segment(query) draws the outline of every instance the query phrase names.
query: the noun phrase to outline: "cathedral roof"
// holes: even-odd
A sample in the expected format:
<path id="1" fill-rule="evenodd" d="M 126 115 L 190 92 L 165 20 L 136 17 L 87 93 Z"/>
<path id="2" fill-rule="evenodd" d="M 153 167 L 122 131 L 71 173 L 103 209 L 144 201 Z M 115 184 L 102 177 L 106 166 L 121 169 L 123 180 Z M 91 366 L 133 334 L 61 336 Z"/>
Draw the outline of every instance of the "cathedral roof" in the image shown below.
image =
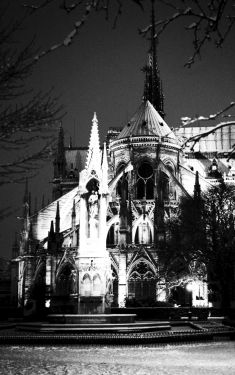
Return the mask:
<path id="1" fill-rule="evenodd" d="M 139 107 L 134 115 L 131 119 L 129 123 L 124 127 L 118 136 L 117 139 L 125 138 L 131 136 L 157 136 L 162 138 L 164 137 L 170 138 L 176 142 L 176 137 L 173 132 L 157 111 L 148 100 L 143 102 Z"/>
<path id="2" fill-rule="evenodd" d="M 44 208 L 42 209 L 36 214 L 32 216 L 33 228 L 33 237 L 38 240 L 41 241 L 47 237 L 50 229 L 52 219 L 55 223 L 55 219 L 57 210 L 57 202 L 59 202 L 60 212 L 60 232 L 67 230 L 71 227 L 71 217 L 74 203 L 74 199 L 76 207 L 78 207 L 78 202 L 80 198 L 78 194 L 78 186 L 72 190 L 58 199 L 58 200 L 54 201 Z M 78 222 L 79 215 L 77 215 L 77 220 Z"/>

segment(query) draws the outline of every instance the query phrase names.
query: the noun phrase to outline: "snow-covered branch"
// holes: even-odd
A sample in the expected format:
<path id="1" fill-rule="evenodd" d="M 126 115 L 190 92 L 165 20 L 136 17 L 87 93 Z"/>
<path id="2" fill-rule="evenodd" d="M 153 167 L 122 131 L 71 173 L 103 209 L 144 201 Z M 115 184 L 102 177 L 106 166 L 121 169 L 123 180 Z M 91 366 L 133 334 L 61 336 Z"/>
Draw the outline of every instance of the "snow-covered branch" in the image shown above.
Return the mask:
<path id="1" fill-rule="evenodd" d="M 89 16 L 93 7 L 92 5 L 93 1 L 92 1 L 86 5 L 85 11 L 80 19 L 74 23 L 74 27 L 73 28 L 65 37 L 62 41 L 41 52 L 34 57 L 34 60 L 37 61 L 43 57 L 44 57 L 54 51 L 62 47 L 68 47 L 72 43 L 74 39 L 78 34 L 81 28 L 83 27 Z"/>
<path id="2" fill-rule="evenodd" d="M 208 116 L 195 116 L 194 118 L 188 117 L 182 117 L 181 119 L 183 127 L 184 126 L 193 125 L 191 124 L 198 123 L 198 121 L 209 121 L 217 119 L 219 116 L 223 115 L 225 116 L 222 117 L 231 117 L 234 115 L 224 115 L 224 114 L 226 112 L 230 109 L 235 106 L 235 102 L 231 102 L 228 106 L 221 110 L 215 113 Z"/>
<path id="3" fill-rule="evenodd" d="M 55 51 L 61 48 L 70 46 L 78 35 L 81 29 L 87 21 L 92 11 L 104 11 L 106 15 L 106 20 L 110 19 L 109 18 L 110 10 L 115 9 L 114 14 L 113 27 L 116 27 L 117 22 L 122 13 L 122 9 L 125 3 L 123 0 L 117 0 L 111 4 L 111 0 L 70 0 L 63 0 L 57 7 L 62 10 L 67 14 L 74 13 L 78 14 L 77 19 L 74 23 L 72 28 L 69 32 L 63 39 L 64 40 L 59 41 L 48 48 L 35 55 L 34 60 L 36 62 L 42 58 Z M 55 3 L 55 0 L 43 0 L 33 4 L 29 1 L 22 4 L 23 8 L 29 11 L 29 15 L 31 15 L 37 11 L 48 6 L 52 3 Z M 138 6 L 143 10 L 143 0 L 129 0 Z"/>
<path id="4" fill-rule="evenodd" d="M 208 116 L 196 116 L 192 118 L 190 117 L 183 117 L 181 118 L 182 124 L 183 127 L 192 126 L 196 123 L 203 122 L 208 122 L 213 121 L 224 118 L 229 119 L 226 121 L 220 121 L 217 125 L 213 126 L 209 126 L 208 129 L 203 132 L 201 132 L 186 139 L 182 142 L 182 148 L 186 147 L 190 142 L 193 145 L 189 148 L 193 151 L 195 146 L 201 139 L 206 137 L 225 127 L 231 126 L 235 126 L 235 120 L 233 120 L 234 115 L 232 114 L 226 114 L 226 112 L 234 107 L 235 107 L 235 102 L 231 102 L 229 105 L 215 113 Z M 229 150 L 228 160 L 234 152 L 234 149 L 235 145 L 233 145 L 231 150 Z"/>
<path id="5" fill-rule="evenodd" d="M 192 33 L 193 52 L 184 66 L 190 67 L 200 55 L 202 49 L 207 42 L 212 41 L 217 47 L 222 46 L 233 26 L 235 21 L 234 7 L 230 0 L 220 0 L 216 1 L 212 0 L 206 3 L 202 0 L 177 0 L 173 2 L 168 0 L 156 0 L 155 5 L 158 15 L 160 8 L 160 4 L 171 10 L 172 14 L 166 18 L 158 19 L 155 24 L 156 33 L 155 37 L 159 38 L 162 33 L 172 24 L 181 19 L 188 20 L 184 30 Z M 43 0 L 33 3 L 29 0 L 21 5 L 28 11 L 30 15 L 52 4 L 52 3 L 67 14 L 73 13 L 77 19 L 70 31 L 64 38 L 35 56 L 35 62 L 48 54 L 60 48 L 69 46 L 78 35 L 81 28 L 86 22 L 92 11 L 104 11 L 106 15 L 105 19 L 110 19 L 111 12 L 114 16 L 113 25 L 115 27 L 126 3 L 122 0 L 117 0 L 112 2 L 108 0 L 63 0 L 58 6 L 55 0 Z M 129 0 L 129 3 L 133 3 L 143 10 L 144 6 L 144 0 Z M 152 26 L 153 25 L 149 25 L 139 31 L 142 35 L 148 36 Z"/>
<path id="6" fill-rule="evenodd" d="M 182 148 L 186 147 L 188 143 L 193 143 L 193 144 L 190 148 L 193 152 L 194 147 L 201 139 L 206 137 L 218 130 L 224 127 L 235 125 L 235 119 L 234 121 L 222 122 L 212 128 L 210 126 L 209 130 L 206 131 L 188 138 L 187 141 L 186 139 L 182 145 Z M 233 152 L 231 149 L 230 153 Z"/>
<path id="7" fill-rule="evenodd" d="M 188 20 L 188 24 L 185 26 L 185 30 L 192 33 L 193 52 L 185 64 L 186 67 L 191 67 L 197 58 L 200 58 L 201 51 L 205 44 L 212 41 L 216 47 L 221 47 L 225 41 L 234 25 L 235 19 L 235 12 L 234 1 L 226 0 L 222 0 L 205 2 L 202 0 L 186 0 L 184 1 L 176 0 L 173 5 L 172 2 L 165 0 L 158 0 L 158 2 L 163 4 L 173 12 L 169 17 L 156 20 L 155 27 L 156 32 L 155 37 L 159 38 L 162 33 L 172 24 L 181 19 Z M 145 36 L 148 35 L 153 25 L 149 25 L 139 32 Z"/>
<path id="8" fill-rule="evenodd" d="M 34 4 L 30 4 L 26 3 L 22 4 L 22 6 L 30 11 L 30 13 L 33 13 L 38 10 L 41 9 L 54 2 L 56 0 L 44 0 L 40 2 L 39 1 L 36 5 Z"/>

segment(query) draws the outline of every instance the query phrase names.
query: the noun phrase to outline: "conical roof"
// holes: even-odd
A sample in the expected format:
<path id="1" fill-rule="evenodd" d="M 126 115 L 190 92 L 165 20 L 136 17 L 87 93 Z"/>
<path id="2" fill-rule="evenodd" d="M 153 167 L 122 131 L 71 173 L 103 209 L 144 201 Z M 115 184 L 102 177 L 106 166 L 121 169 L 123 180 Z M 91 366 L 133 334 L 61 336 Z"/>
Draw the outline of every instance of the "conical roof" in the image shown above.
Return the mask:
<path id="1" fill-rule="evenodd" d="M 170 128 L 150 102 L 148 100 L 143 102 L 142 103 L 130 121 L 122 130 L 118 136 L 117 139 L 125 138 L 131 136 L 154 136 L 171 138 L 172 140 L 176 140 L 176 136 Z"/>

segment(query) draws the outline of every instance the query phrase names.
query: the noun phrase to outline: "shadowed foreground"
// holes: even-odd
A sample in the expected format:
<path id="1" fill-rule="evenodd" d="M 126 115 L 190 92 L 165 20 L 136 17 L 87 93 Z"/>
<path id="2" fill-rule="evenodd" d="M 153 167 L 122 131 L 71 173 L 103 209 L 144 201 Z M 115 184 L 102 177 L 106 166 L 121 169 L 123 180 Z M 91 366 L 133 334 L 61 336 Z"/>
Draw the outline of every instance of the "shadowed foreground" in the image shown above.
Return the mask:
<path id="1" fill-rule="evenodd" d="M 235 359 L 234 354 L 235 342 L 215 342 L 199 344 L 183 345 L 159 347 L 136 346 L 128 347 L 123 346 L 113 347 L 98 346 L 78 347 L 72 346 L 62 347 L 50 346 L 52 347 L 40 346 L 35 347 L 23 346 L 0 346 L 0 372 L 2 375 L 9 374 L 14 375 L 19 374 L 30 375 L 35 374 L 62 375 L 91 375 L 100 374 L 127 375 L 153 375 L 160 374 L 169 375 L 173 374 L 208 375 L 233 375 L 235 370 Z"/>

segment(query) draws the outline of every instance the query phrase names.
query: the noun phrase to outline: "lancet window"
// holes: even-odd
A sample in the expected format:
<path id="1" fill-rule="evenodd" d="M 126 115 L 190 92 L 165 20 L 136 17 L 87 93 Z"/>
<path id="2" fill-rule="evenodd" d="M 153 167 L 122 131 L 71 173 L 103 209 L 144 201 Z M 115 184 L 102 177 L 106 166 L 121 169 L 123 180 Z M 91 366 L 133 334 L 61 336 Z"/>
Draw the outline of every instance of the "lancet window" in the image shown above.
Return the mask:
<path id="1" fill-rule="evenodd" d="M 120 179 L 117 184 L 116 192 L 119 197 L 127 200 L 128 198 L 128 186 L 127 173 L 125 173 Z M 122 171 L 125 166 L 126 165 L 122 164 L 117 168 L 117 175 Z"/>
<path id="2" fill-rule="evenodd" d="M 153 169 L 149 162 L 143 162 L 139 167 L 137 171 L 137 177 L 136 194 L 136 198 L 139 199 L 153 199 L 154 197 L 154 182 Z"/>
<path id="3" fill-rule="evenodd" d="M 145 300 L 150 299 L 155 301 L 156 297 L 156 277 L 153 271 L 149 265 L 145 261 L 140 261 L 132 270 L 129 277 L 128 282 L 128 298 L 132 299 L 141 300 Z"/>
<path id="4" fill-rule="evenodd" d="M 65 265 L 59 274 L 57 279 L 56 286 L 56 294 L 62 296 L 67 296 L 71 294 L 76 294 L 77 292 L 77 276 L 76 272 L 71 265 Z"/>

